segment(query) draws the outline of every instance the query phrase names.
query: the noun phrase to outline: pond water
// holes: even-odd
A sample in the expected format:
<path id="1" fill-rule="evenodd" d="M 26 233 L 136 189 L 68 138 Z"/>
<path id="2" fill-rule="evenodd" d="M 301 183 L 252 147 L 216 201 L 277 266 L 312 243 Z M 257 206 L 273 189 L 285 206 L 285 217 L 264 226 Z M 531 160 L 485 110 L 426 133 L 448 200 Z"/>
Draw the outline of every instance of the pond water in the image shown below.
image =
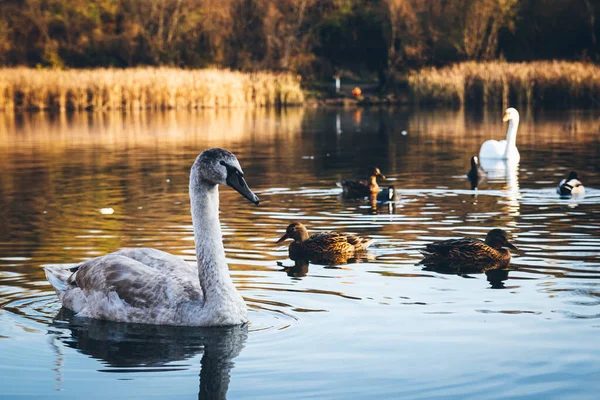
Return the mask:
<path id="1" fill-rule="evenodd" d="M 506 129 L 501 113 L 391 109 L 383 111 L 291 109 L 283 112 L 234 110 L 129 114 L 0 115 L 0 397 L 119 398 L 322 398 L 597 398 L 600 385 L 600 124 L 596 111 L 522 113 L 517 141 L 522 159 L 517 169 L 508 168 L 472 191 L 464 176 L 481 143 L 488 138 L 503 139 Z M 195 262 L 187 188 L 189 168 L 199 152 L 210 147 L 223 147 L 237 154 L 249 185 L 262 200 L 258 208 L 229 188 L 221 188 L 221 221 L 231 274 L 249 307 L 250 324 L 241 327 L 208 329 L 129 325 L 80 319 L 63 310 L 43 274 L 42 265 L 74 263 L 124 247 L 156 247 Z M 452 275 L 422 270 L 418 248 L 434 240 L 465 236 L 483 238 L 492 227 L 506 228 L 519 250 L 514 252 L 509 273 Z M 287 246 L 274 244 L 291 221 L 302 221 L 312 232 L 324 230 L 348 231 L 376 239 L 367 260 L 338 266 L 297 264 L 288 259 Z M 395 207 L 342 199 L 336 183 L 343 177 L 361 176 L 376 164 L 402 195 Z M 588 187 L 584 197 L 560 199 L 553 188 L 573 168 Z"/>

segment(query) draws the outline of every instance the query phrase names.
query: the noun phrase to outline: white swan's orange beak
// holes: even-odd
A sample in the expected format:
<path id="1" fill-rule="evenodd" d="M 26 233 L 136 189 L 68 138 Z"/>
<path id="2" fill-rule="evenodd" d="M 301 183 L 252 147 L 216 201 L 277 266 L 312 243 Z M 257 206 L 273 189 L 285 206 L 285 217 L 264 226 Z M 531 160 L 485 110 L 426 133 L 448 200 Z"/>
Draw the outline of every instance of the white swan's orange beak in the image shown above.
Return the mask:
<path id="1" fill-rule="evenodd" d="M 503 117 L 503 122 L 505 122 L 511 119 L 510 115 L 508 114 L 510 113 L 505 113 Z"/>

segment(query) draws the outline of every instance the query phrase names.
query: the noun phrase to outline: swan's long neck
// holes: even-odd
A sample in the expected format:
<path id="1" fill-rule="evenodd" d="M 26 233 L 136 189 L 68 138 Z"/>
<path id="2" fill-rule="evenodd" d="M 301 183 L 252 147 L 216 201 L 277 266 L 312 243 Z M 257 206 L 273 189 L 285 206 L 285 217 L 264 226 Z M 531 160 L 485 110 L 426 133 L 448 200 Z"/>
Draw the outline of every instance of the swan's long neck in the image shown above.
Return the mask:
<path id="1" fill-rule="evenodd" d="M 506 140 L 507 144 L 505 152 L 505 156 L 509 154 L 512 150 L 512 149 L 516 148 L 516 139 L 519 122 L 519 117 L 517 116 L 509 120 L 509 122 Z"/>
<path id="2" fill-rule="evenodd" d="M 228 305 L 233 302 L 238 303 L 243 300 L 233 284 L 229 274 L 223 244 L 219 216 L 219 201 L 218 186 L 192 176 L 190 183 L 190 191 L 191 209 L 197 260 L 199 281 L 204 294 L 205 307 L 218 308 Z"/>

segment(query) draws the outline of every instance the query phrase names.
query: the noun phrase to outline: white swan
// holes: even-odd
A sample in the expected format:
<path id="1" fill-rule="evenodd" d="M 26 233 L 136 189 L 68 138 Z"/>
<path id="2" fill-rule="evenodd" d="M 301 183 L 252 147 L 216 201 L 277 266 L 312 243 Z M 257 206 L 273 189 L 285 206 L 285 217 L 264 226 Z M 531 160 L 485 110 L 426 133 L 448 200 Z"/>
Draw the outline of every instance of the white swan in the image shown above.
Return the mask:
<path id="1" fill-rule="evenodd" d="M 225 150 L 214 148 L 202 152 L 196 159 L 191 169 L 189 190 L 198 268 L 194 268 L 182 259 L 159 250 L 148 248 L 138 248 L 124 249 L 86 261 L 71 269 L 58 266 L 48 266 L 44 268 L 48 280 L 54 288 L 63 306 L 75 312 L 78 316 L 124 322 L 166 325 L 199 326 L 235 325 L 247 322 L 247 310 L 245 302 L 236 289 L 229 275 L 222 240 L 219 216 L 219 203 L 218 184 L 226 184 L 257 205 L 259 200 L 246 185 L 239 162 L 233 154 Z"/>
<path id="2" fill-rule="evenodd" d="M 506 110 L 502 121 L 509 121 L 509 122 L 506 140 L 496 141 L 498 140 L 488 140 L 483 143 L 480 149 L 479 156 L 480 159 L 496 159 L 509 160 L 513 163 L 517 163 L 521 157 L 516 146 L 516 139 L 519 122 L 519 114 L 517 110 L 511 107 Z"/>

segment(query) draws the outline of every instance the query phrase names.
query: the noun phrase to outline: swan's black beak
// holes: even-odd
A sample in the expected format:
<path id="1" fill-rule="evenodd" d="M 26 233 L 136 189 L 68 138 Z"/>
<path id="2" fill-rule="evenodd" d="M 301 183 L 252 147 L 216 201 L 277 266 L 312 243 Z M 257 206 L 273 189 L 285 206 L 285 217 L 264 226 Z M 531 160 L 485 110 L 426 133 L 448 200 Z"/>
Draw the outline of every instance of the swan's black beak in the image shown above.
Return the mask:
<path id="1" fill-rule="evenodd" d="M 256 205 L 260 204 L 259 203 L 259 199 L 249 188 L 246 182 L 240 172 L 236 170 L 232 169 L 228 171 L 228 175 L 226 181 L 227 184 Z"/>
<path id="2" fill-rule="evenodd" d="M 279 244 L 284 241 L 290 237 L 287 232 L 275 243 L 278 244 Z"/>

